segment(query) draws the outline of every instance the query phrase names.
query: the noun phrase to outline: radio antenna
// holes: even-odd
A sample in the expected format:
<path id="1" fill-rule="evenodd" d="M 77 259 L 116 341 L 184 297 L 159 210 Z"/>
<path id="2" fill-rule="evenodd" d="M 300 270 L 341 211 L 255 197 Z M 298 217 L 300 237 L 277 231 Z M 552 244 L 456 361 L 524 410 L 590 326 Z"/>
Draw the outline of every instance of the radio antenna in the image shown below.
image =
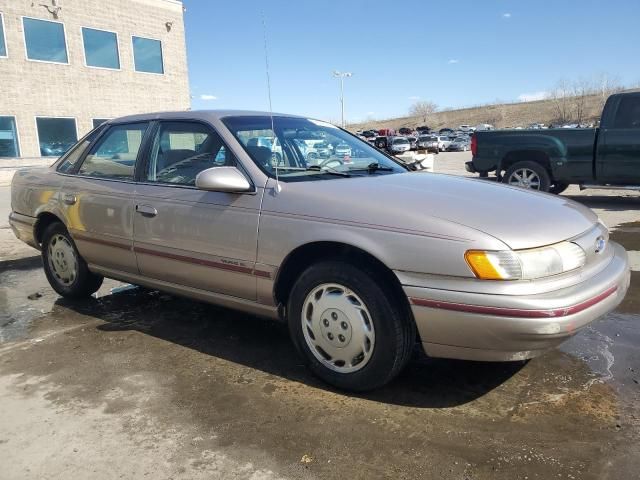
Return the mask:
<path id="1" fill-rule="evenodd" d="M 271 123 L 271 129 L 273 134 L 273 138 L 271 147 L 272 153 L 272 160 L 275 156 L 275 166 L 276 188 L 276 193 L 280 193 L 281 189 L 279 182 L 278 166 L 279 162 L 278 156 L 273 154 L 277 138 L 274 126 L 274 122 L 272 104 L 269 64 L 267 42 L 267 29 L 264 11 L 261 11 L 263 31 L 265 62 L 267 86 L 268 93 L 269 111 Z"/>

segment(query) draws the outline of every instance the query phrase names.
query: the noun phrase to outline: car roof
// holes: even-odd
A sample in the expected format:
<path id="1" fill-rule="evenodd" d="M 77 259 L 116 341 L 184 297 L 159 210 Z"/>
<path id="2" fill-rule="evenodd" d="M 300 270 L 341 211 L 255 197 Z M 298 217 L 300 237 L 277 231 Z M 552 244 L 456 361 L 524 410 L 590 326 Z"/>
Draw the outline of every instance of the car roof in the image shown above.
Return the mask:
<path id="1" fill-rule="evenodd" d="M 220 120 L 221 118 L 233 116 L 269 116 L 271 112 L 243 110 L 186 110 L 184 111 L 165 111 L 130 115 L 112 119 L 107 123 L 117 123 L 156 120 L 202 120 L 207 121 Z M 280 117 L 309 118 L 296 115 L 277 113 L 273 112 L 273 117 Z"/>

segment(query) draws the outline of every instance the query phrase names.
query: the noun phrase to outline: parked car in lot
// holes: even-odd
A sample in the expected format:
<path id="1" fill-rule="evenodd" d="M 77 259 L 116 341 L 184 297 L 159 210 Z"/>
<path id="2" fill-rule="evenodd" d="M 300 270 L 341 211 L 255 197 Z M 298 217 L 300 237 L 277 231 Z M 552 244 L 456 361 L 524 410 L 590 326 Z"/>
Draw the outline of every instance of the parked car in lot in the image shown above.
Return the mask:
<path id="1" fill-rule="evenodd" d="M 423 149 L 429 152 L 439 153 L 439 146 L 438 137 L 431 135 L 422 135 L 418 137 L 417 145 L 419 149 Z"/>
<path id="2" fill-rule="evenodd" d="M 468 170 L 485 176 L 494 171 L 500 180 L 511 185 L 560 194 L 571 184 L 577 184 L 584 188 L 597 188 L 602 187 L 633 190 L 640 190 L 640 92 L 613 94 L 608 99 L 603 110 L 599 128 L 585 129 L 557 129 L 481 132 L 476 132 L 472 145 L 473 159 L 465 165 Z"/>
<path id="3" fill-rule="evenodd" d="M 438 148 L 440 152 L 442 152 L 446 151 L 450 144 L 451 144 L 452 140 L 449 136 L 445 135 L 438 135 L 436 137 L 438 144 Z"/>
<path id="4" fill-rule="evenodd" d="M 451 142 L 447 148 L 447 151 L 468 151 L 470 148 L 470 140 L 466 137 L 457 137 Z"/>
<path id="5" fill-rule="evenodd" d="M 338 388 L 362 391 L 382 386 L 399 373 L 410 358 L 417 341 L 429 356 L 478 360 L 513 361 L 541 355 L 621 303 L 629 284 L 629 267 L 625 249 L 608 240 L 608 231 L 590 209 L 568 200 L 493 183 L 445 175 L 412 173 L 388 156 L 332 124 L 300 117 L 236 111 L 184 111 L 131 116 L 112 120 L 96 128 L 49 168 L 19 170 L 12 180 L 10 225 L 18 238 L 41 251 L 45 274 L 54 291 L 70 299 L 87 297 L 99 289 L 104 276 L 287 322 L 292 341 L 313 373 Z M 332 155 L 325 166 L 307 164 L 298 142 L 310 137 L 348 147 L 355 155 L 348 159 Z M 272 147 L 255 144 L 258 137 L 275 138 L 283 151 L 281 162 L 273 162 Z M 127 148 L 114 156 L 109 150 L 124 140 Z"/>
<path id="6" fill-rule="evenodd" d="M 387 147 L 388 151 L 392 154 L 400 154 L 409 151 L 411 148 L 410 142 L 404 137 L 392 137 L 388 142 Z"/>
<path id="7" fill-rule="evenodd" d="M 410 150 L 416 150 L 417 148 L 417 137 L 410 135 L 411 136 L 407 136 L 406 138 L 410 145 Z"/>
<path id="8" fill-rule="evenodd" d="M 353 155 L 352 154 L 351 146 L 349 144 L 342 142 L 343 143 L 338 143 L 335 147 L 334 154 L 339 157 L 349 156 Z"/>
<path id="9" fill-rule="evenodd" d="M 398 130 L 399 135 L 405 135 L 403 136 L 410 135 L 414 132 L 413 131 L 411 128 L 406 127 L 403 127 Z"/>

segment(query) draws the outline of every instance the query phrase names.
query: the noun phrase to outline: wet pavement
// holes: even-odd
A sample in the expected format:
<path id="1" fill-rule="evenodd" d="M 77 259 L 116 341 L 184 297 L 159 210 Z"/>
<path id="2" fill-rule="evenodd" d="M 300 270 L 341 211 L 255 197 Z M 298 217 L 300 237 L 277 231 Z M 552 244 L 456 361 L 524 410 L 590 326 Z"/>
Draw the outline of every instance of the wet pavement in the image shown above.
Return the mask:
<path id="1" fill-rule="evenodd" d="M 631 290 L 619 308 L 557 349 L 529 362 L 487 363 L 430 359 L 416 351 L 407 369 L 386 388 L 364 395 L 345 394 L 326 387 L 308 372 L 296 355 L 284 325 L 157 292 L 107 280 L 95 299 L 78 302 L 62 300 L 48 287 L 38 257 L 0 262 L 0 422 L 0 457 L 3 461 L 1 478 L 143 478 L 277 478 L 628 479 L 640 477 L 640 272 L 632 272 Z M 621 225 L 611 236 L 631 250 L 639 250 L 637 224 Z"/>

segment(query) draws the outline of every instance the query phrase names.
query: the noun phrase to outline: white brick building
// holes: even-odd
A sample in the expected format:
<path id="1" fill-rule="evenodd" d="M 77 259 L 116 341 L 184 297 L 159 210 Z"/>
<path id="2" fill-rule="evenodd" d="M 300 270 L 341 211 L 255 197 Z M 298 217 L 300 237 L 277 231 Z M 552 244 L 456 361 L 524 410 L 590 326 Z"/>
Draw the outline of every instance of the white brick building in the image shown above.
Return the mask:
<path id="1" fill-rule="evenodd" d="M 167 110 L 182 110 L 190 107 L 182 2 L 174 0 L 0 0 L 0 157 L 24 157 L 57 156 L 73 141 L 80 138 L 102 120 L 133 113 Z"/>

